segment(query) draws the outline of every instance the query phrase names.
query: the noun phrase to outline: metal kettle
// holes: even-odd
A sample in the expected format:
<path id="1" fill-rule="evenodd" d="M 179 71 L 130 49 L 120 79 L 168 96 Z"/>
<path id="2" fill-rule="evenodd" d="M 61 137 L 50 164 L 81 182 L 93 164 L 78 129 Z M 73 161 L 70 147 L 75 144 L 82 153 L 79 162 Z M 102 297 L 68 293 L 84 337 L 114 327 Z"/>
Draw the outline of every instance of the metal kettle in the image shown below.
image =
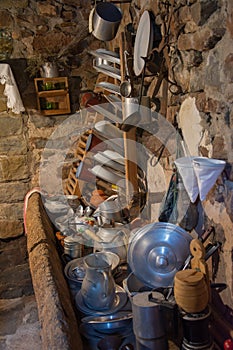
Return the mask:
<path id="1" fill-rule="evenodd" d="M 45 78 L 49 78 L 58 77 L 59 75 L 57 64 L 53 62 L 46 62 L 41 66 L 40 71 L 40 73 L 41 77 Z"/>
<path id="2" fill-rule="evenodd" d="M 100 226 L 96 235 L 100 238 L 99 242 L 95 241 L 94 246 L 94 251 L 110 251 L 118 255 L 120 259 L 120 263 L 126 262 L 127 260 L 127 250 L 128 244 L 129 230 L 123 225 L 119 223 L 120 224 L 115 224 L 115 226 L 113 227 L 109 227 L 108 225 L 101 227 Z"/>

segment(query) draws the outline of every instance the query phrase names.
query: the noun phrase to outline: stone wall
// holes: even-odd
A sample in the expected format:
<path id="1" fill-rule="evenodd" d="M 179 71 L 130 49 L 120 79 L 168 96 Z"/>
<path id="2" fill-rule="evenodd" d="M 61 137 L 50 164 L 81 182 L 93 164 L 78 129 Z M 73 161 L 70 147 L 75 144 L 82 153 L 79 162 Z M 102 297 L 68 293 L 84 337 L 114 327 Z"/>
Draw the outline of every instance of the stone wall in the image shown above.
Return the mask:
<path id="1" fill-rule="evenodd" d="M 173 85 L 164 80 L 157 94 L 153 96 L 158 74 L 145 79 L 148 94 L 159 101 L 161 108 L 159 112 L 175 125 L 180 127 L 191 155 L 200 155 L 227 160 L 226 178 L 220 178 L 202 205 L 204 210 L 204 226 L 214 225 L 216 235 L 211 239 L 223 242 L 218 257 L 218 266 L 211 267 L 212 278 L 217 282 L 227 282 L 228 287 L 222 294 L 225 301 L 232 306 L 233 279 L 232 274 L 232 252 L 233 246 L 231 229 L 233 217 L 232 184 L 233 179 L 232 166 L 232 105 L 233 95 L 232 56 L 233 28 L 232 24 L 233 6 L 230 0 L 176 0 L 171 18 L 167 45 L 169 62 L 168 76 Z M 1 171 L 3 175 L 0 185 L 1 196 L 0 213 L 2 228 L 1 238 L 13 237 L 23 233 L 22 216 L 23 199 L 29 188 L 38 185 L 38 173 L 40 158 L 47 140 L 58 125 L 65 120 L 68 116 L 58 116 L 46 117 L 39 114 L 37 110 L 33 80 L 25 70 L 30 58 L 37 54 L 58 55 L 61 66 L 60 75 L 68 75 L 72 93 L 72 111 L 79 109 L 79 94 L 86 89 L 93 89 L 97 76 L 92 67 L 92 59 L 86 50 L 105 46 L 88 33 L 88 18 L 91 7 L 91 1 L 57 0 L 42 1 L 28 0 L 1 0 L 0 5 L 0 59 L 12 63 L 26 110 L 25 114 L 18 116 L 12 114 L 1 107 L 0 120 L 1 126 L 0 137 Z M 171 2 L 132 0 L 130 4 L 121 5 L 124 15 L 120 30 L 131 20 L 135 31 L 142 11 L 148 8 L 154 15 L 156 24 L 164 35 L 163 23 L 167 20 Z M 23 59 L 25 69 L 19 69 L 13 63 Z M 111 44 L 117 47 L 119 35 Z M 163 164 L 171 161 L 166 158 L 162 158 Z M 150 147 L 150 139 L 143 141 Z"/>
<path id="2" fill-rule="evenodd" d="M 84 89 L 93 89 L 93 85 L 96 75 L 92 68 L 92 63 L 86 50 L 98 47 L 100 43 L 88 34 L 88 18 L 91 6 L 91 2 L 81 1 L 42 1 L 26 0 L 11 1 L 5 0 L 0 2 L 0 62 L 8 63 L 11 67 L 27 112 L 17 116 L 7 109 L 4 93 L 4 85 L 0 85 L 0 171 L 0 215 L 1 229 L 0 238 L 11 238 L 23 234 L 23 203 L 25 195 L 31 187 L 38 186 L 38 174 L 41 154 L 48 139 L 58 125 L 67 118 L 67 115 L 46 117 L 37 112 L 37 105 L 33 78 L 39 76 L 39 72 L 34 71 L 34 76 L 31 75 L 32 71 L 28 69 L 30 63 L 38 56 L 57 60 L 58 55 L 60 55 L 59 74 L 69 76 L 69 83 L 72 112 L 79 108 L 79 101 L 80 81 Z"/>
<path id="3" fill-rule="evenodd" d="M 171 21 L 172 31 L 170 49 L 171 67 L 169 71 L 169 77 L 181 87 L 182 92 L 177 95 L 168 92 L 168 103 L 167 118 L 172 121 L 176 117 L 191 155 L 200 155 L 212 158 L 223 159 L 227 162 L 225 177 L 220 177 L 213 189 L 202 204 L 204 212 L 204 221 L 207 226 L 211 224 L 215 227 L 215 235 L 212 239 L 219 240 L 222 244 L 218 262 L 216 268 L 216 258 L 210 270 L 212 279 L 219 282 L 227 281 L 228 287 L 223 293 L 224 296 L 232 306 L 232 293 L 233 283 L 232 260 L 233 242 L 231 229 L 232 225 L 231 216 L 232 208 L 232 182 L 233 178 L 232 169 L 232 107 L 233 95 L 231 70 L 233 66 L 232 57 L 232 17 L 233 9 L 231 1 L 189 1 L 189 6 L 182 6 L 184 2 L 178 0 L 173 22 Z"/>
<path id="4" fill-rule="evenodd" d="M 232 13 L 233 8 L 230 1 L 204 1 L 199 3 L 195 2 L 188 7 L 181 9 L 177 14 L 177 21 L 183 28 L 182 32 L 178 37 L 176 50 L 180 57 L 177 66 L 181 65 L 176 74 L 177 80 L 181 85 L 184 92 L 182 98 L 173 100 L 172 110 L 174 114 L 173 106 L 177 105 L 180 109 L 179 114 L 179 121 L 188 145 L 194 142 L 200 155 L 227 160 L 227 179 L 233 181 L 232 166 L 232 107 L 233 95 L 231 70 L 232 70 Z M 232 257 L 233 243 L 231 230 L 232 224 L 229 214 L 233 210 L 231 199 L 233 193 L 230 189 L 232 182 L 224 181 L 222 177 L 209 195 L 203 205 L 206 223 L 214 225 L 216 234 L 214 238 L 222 242 L 221 251 L 219 258 L 218 268 L 212 266 L 211 277 L 220 282 L 227 281 L 228 287 L 223 293 L 224 296 L 232 306 L 233 275 L 232 268 Z M 192 115 L 196 116 L 196 123 L 199 127 L 198 131 L 194 122 L 193 127 L 187 122 L 187 118 L 193 121 Z M 186 78 L 181 82 L 181 72 Z M 192 155 L 199 154 L 192 151 Z"/>
<path id="5" fill-rule="evenodd" d="M 22 234 L 23 230 L 22 216 L 23 210 L 23 203 L 24 197 L 30 186 L 29 184 L 30 180 L 28 162 L 28 147 L 26 135 L 27 128 L 26 127 L 27 120 L 26 116 L 16 115 L 11 112 L 7 112 L 6 99 L 3 95 L 4 85 L 0 85 L 1 94 L 0 111 L 0 185 L 0 210 L 1 238 L 14 237 Z"/>

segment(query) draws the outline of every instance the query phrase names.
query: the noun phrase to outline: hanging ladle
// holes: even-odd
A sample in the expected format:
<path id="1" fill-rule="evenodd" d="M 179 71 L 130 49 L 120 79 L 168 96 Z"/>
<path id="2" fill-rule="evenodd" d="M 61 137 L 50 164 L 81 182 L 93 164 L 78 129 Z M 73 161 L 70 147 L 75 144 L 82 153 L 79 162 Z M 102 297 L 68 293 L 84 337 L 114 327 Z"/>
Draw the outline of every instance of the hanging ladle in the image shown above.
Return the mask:
<path id="1" fill-rule="evenodd" d="M 123 81 L 120 86 L 120 93 L 122 97 L 130 97 L 132 92 L 132 85 L 130 81 Z"/>
<path id="2" fill-rule="evenodd" d="M 145 64 L 143 70 L 141 83 L 139 97 L 139 107 L 138 111 L 136 111 L 128 116 L 123 122 L 119 127 L 122 131 L 127 132 L 131 130 L 132 128 L 137 127 L 137 125 L 140 121 L 141 120 L 141 116 L 140 111 L 139 113 L 141 103 L 143 88 L 145 75 L 146 65 L 147 58 L 145 57 L 141 57 L 145 60 Z"/>
<path id="3" fill-rule="evenodd" d="M 122 97 L 130 97 L 132 93 L 133 89 L 133 87 L 129 77 L 130 77 L 128 65 L 127 59 L 127 55 L 129 55 L 129 54 L 125 49 L 124 54 L 125 69 L 126 73 L 126 80 L 121 83 L 120 88 L 120 93 Z"/>

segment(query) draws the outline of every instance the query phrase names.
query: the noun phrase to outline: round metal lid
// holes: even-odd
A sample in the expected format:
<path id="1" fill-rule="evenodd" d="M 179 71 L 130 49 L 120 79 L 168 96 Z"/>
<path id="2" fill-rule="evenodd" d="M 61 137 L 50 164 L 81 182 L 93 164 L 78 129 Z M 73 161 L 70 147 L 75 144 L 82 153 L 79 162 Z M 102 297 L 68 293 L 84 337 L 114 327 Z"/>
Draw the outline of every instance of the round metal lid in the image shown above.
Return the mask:
<path id="1" fill-rule="evenodd" d="M 192 237 L 184 230 L 180 227 L 170 223 L 155 222 L 157 223 L 149 224 L 140 229 L 131 237 L 128 248 L 128 263 L 135 276 L 147 285 L 153 288 L 173 286 L 174 277 L 177 271 L 181 269 L 190 252 L 189 247 Z"/>
<path id="2" fill-rule="evenodd" d="M 163 301 L 165 300 L 165 298 L 162 293 L 158 292 L 146 291 L 148 292 L 140 292 L 133 296 L 132 300 L 132 304 L 137 307 L 142 308 L 153 308 L 158 307 L 158 304 Z M 150 296 L 156 300 L 158 301 L 156 302 L 152 302 L 150 298 Z"/>

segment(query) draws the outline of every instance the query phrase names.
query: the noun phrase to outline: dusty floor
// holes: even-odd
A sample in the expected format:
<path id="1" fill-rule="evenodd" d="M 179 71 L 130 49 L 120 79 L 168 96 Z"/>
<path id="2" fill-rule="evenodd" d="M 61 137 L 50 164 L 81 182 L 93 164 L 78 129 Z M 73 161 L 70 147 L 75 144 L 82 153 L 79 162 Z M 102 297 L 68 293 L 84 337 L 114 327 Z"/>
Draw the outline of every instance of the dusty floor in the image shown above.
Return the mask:
<path id="1" fill-rule="evenodd" d="M 0 350 L 41 350 L 42 348 L 40 334 L 40 325 L 38 319 L 37 307 L 34 294 L 30 273 L 27 257 L 26 241 L 26 237 L 22 236 L 23 237 L 8 241 L 0 241 Z"/>

